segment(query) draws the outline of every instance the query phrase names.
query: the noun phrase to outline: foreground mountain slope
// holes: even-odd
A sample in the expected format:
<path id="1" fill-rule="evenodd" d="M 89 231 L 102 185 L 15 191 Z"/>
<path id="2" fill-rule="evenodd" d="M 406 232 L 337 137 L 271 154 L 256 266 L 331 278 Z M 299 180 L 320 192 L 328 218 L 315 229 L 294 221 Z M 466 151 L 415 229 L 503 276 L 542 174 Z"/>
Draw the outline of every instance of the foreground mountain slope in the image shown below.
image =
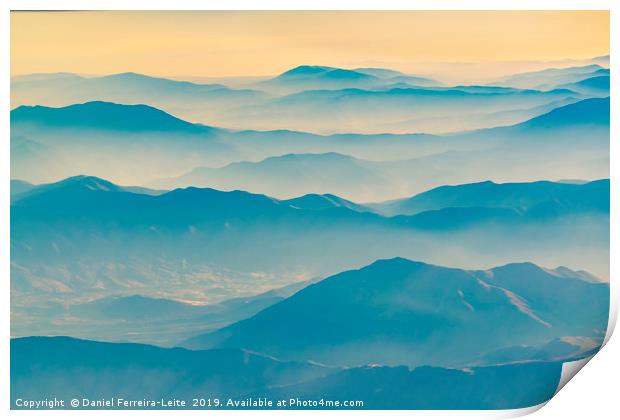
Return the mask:
<path id="1" fill-rule="evenodd" d="M 364 409 L 468 410 L 491 409 L 512 409 L 530 407 L 547 401 L 553 396 L 557 388 L 562 370 L 561 363 L 527 363 L 462 369 L 449 369 L 434 367 L 419 367 L 411 371 L 405 367 L 365 367 L 350 369 L 305 383 L 272 389 L 270 393 L 274 398 L 289 398 L 294 395 L 301 400 L 364 401 Z M 329 409 L 334 407 L 319 406 L 315 408 Z M 261 392 L 252 394 L 258 396 Z"/>
<path id="2" fill-rule="evenodd" d="M 405 367 L 363 367 L 345 370 L 324 367 L 311 363 L 286 362 L 236 349 L 193 351 L 178 348 L 168 349 L 136 344 L 107 343 L 78 340 L 66 337 L 30 337 L 11 340 L 11 398 L 13 402 L 18 398 L 35 400 L 59 398 L 67 400 L 73 398 L 97 400 L 122 398 L 128 400 L 187 400 L 190 409 L 218 407 L 191 407 L 192 399 L 202 395 L 226 405 L 229 398 L 247 403 L 247 398 L 287 401 L 287 409 L 334 409 L 324 401 L 361 401 L 364 406 L 348 408 L 381 409 L 499 409 L 522 408 L 545 402 L 554 394 L 561 374 L 561 363 L 524 363 L 462 369 L 449 369 L 434 367 L 421 367 L 411 370 Z M 297 405 L 297 401 L 316 400 L 316 406 Z M 147 409 L 160 409 L 166 407 L 143 407 Z"/>
<path id="3" fill-rule="evenodd" d="M 507 347 L 513 344 L 536 344 L 566 335 L 600 335 L 607 324 L 609 285 L 585 282 L 575 276 L 546 271 L 532 264 L 514 264 L 485 271 L 468 271 L 435 266 L 397 258 L 378 261 L 367 267 L 338 274 L 306 288 L 289 298 L 247 319 L 215 332 L 189 340 L 184 344 L 192 348 L 242 347 L 290 359 L 310 359 L 328 363 L 352 365 L 372 363 L 416 365 L 422 363 L 437 365 L 458 365 L 474 360 L 491 349 Z"/>
<path id="4" fill-rule="evenodd" d="M 141 400 L 166 398 L 191 399 L 201 395 L 219 399 L 243 395 L 266 386 L 285 385 L 328 374 L 331 370 L 316 365 L 294 362 L 281 362 L 275 359 L 236 349 L 205 351 L 190 351 L 179 348 L 169 349 L 140 344 L 118 344 L 79 340 L 67 337 L 29 337 L 11 340 L 11 398 L 36 399 L 57 397 L 66 399 L 77 398 L 101 399 L 110 397 Z"/>

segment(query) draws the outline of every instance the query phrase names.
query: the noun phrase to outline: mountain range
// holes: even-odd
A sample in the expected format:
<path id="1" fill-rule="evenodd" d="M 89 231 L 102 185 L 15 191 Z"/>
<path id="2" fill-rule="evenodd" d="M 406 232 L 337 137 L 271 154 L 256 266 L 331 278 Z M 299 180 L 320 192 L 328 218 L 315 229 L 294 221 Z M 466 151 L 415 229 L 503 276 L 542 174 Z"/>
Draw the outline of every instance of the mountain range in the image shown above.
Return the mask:
<path id="1" fill-rule="evenodd" d="M 416 86 L 438 86 L 442 84 L 438 81 L 423 77 L 409 75 L 393 70 L 378 68 L 367 68 L 345 69 L 326 66 L 318 66 L 302 65 L 286 71 L 275 77 L 259 83 L 260 88 L 281 93 L 292 93 L 306 90 L 329 89 L 358 88 L 373 89 L 383 88 L 401 83 Z"/>
<path id="2" fill-rule="evenodd" d="M 56 109 L 39 107 L 15 109 L 12 113 L 12 129 L 11 146 L 13 178 L 34 182 L 44 182 L 80 173 L 90 173 L 127 184 L 141 184 L 167 188 L 193 185 L 219 188 L 252 190 L 281 198 L 290 198 L 309 193 L 328 193 L 356 201 L 380 201 L 414 194 L 444 184 L 481 181 L 479 167 L 486 167 L 485 175 L 498 181 L 575 178 L 592 179 L 608 177 L 609 97 L 584 100 L 555 109 L 546 114 L 516 125 L 445 136 L 388 135 L 370 136 L 352 134 L 326 137 L 288 131 L 266 132 L 236 132 L 190 124 L 155 109 L 104 103 L 91 103 Z M 520 158 L 523 165 L 508 168 L 504 162 Z M 554 161 L 542 158 L 549 154 L 555 155 Z M 84 115 L 76 124 L 74 115 Z M 120 146 L 125 151 L 121 156 L 117 151 Z M 141 171 L 134 170 L 136 164 L 140 165 Z"/>
<path id="3" fill-rule="evenodd" d="M 433 78 L 384 68 L 302 65 L 268 77 L 184 81 L 133 73 L 89 77 L 66 73 L 24 75 L 11 78 L 11 229 L 11 398 L 33 399 L 175 399 L 236 400 L 229 408 L 255 408 L 256 401 L 286 401 L 286 408 L 335 408 L 330 401 L 362 402 L 365 409 L 517 409 L 546 402 L 556 391 L 565 362 L 583 359 L 597 353 L 607 332 L 609 315 L 610 176 L 610 68 L 592 64 L 518 74 L 485 84 L 451 86 Z M 608 65 L 608 56 L 583 62 Z M 306 400 L 323 401 L 309 407 Z"/>
<path id="4" fill-rule="evenodd" d="M 295 362 L 281 362 L 273 358 L 237 349 L 221 349 L 210 351 L 191 351 L 180 348 L 169 349 L 141 344 L 122 344 L 87 341 L 64 337 L 29 337 L 11 340 L 11 396 L 23 398 L 64 398 L 68 401 L 72 398 L 104 399 L 109 397 L 141 400 L 146 399 L 177 398 L 192 399 L 199 395 L 222 399 L 243 395 L 266 386 L 284 385 L 329 374 L 330 369 L 315 364 Z"/>
<path id="5" fill-rule="evenodd" d="M 490 351 L 520 344 L 530 345 L 541 344 L 565 335 L 602 337 L 607 325 L 609 288 L 607 284 L 584 281 L 579 275 L 542 269 L 532 264 L 512 264 L 483 271 L 469 271 L 435 266 L 396 258 L 376 262 L 364 268 L 341 273 L 309 286 L 287 299 L 260 312 L 254 316 L 214 332 L 188 340 L 184 345 L 193 348 L 239 347 L 273 355 L 284 360 L 314 360 L 326 364 L 354 366 L 358 364 L 464 366 L 477 360 Z"/>
<path id="6" fill-rule="evenodd" d="M 461 369 L 449 369 L 434 367 L 420 367 L 410 370 L 402 366 L 397 367 L 373 366 L 348 369 L 325 377 L 299 384 L 272 389 L 270 394 L 277 398 L 285 398 L 291 395 L 299 395 L 299 400 L 336 400 L 363 401 L 366 409 L 462 410 L 497 409 L 511 409 L 535 406 L 551 398 L 558 387 L 561 363 L 524 363 Z M 252 395 L 259 395 L 265 392 L 260 390 Z"/>
<path id="7" fill-rule="evenodd" d="M 213 110 L 225 109 L 251 103 L 261 103 L 270 96 L 264 92 L 248 89 L 232 89 L 220 84 L 202 84 L 163 78 L 129 72 L 95 77 L 84 77 L 74 74 L 46 74 L 23 76 L 11 79 L 11 103 L 13 108 L 22 105 L 41 105 L 61 107 L 83 102 L 98 101 L 116 102 L 126 104 L 148 104 L 184 118 L 206 122 L 214 117 Z"/>
<path id="8" fill-rule="evenodd" d="M 11 241 L 13 288 L 14 293 L 48 294 L 58 290 L 70 295 L 103 290 L 113 293 L 137 289 L 143 293 L 167 290 L 186 300 L 210 301 L 232 297 L 243 289 L 256 290 L 259 281 L 265 289 L 329 274 L 394 255 L 445 263 L 457 257 L 460 265 L 496 264 L 517 257 L 555 266 L 572 260 L 577 266 L 606 277 L 604 254 L 593 255 L 582 252 L 583 243 L 597 249 L 608 246 L 609 218 L 609 180 L 604 180 L 583 184 L 550 183 L 465 185 L 427 193 L 410 199 L 424 210 L 410 215 L 405 199 L 403 215 L 388 217 L 375 213 L 375 209 L 393 213 L 395 204 L 365 206 L 333 196 L 308 196 L 287 200 L 239 191 L 224 192 L 207 188 L 186 188 L 157 194 L 118 186 L 102 179 L 90 177 L 75 177 L 54 184 L 37 186 L 12 197 Z M 511 235 L 511 243 L 500 242 L 505 235 Z M 445 243 L 444 236 L 451 237 L 450 244 Z M 488 249 L 490 243 L 497 244 L 492 250 Z M 450 197 L 464 197 L 459 202 Z"/>
<path id="9" fill-rule="evenodd" d="M 426 133 L 439 134 L 504 125 L 520 122 L 519 117 L 523 109 L 534 108 L 557 101 L 581 97 L 578 93 L 565 89 L 542 91 L 522 90 L 478 91 L 456 88 L 438 88 L 397 85 L 383 90 L 369 90 L 357 88 L 307 90 L 272 99 L 260 106 L 246 106 L 224 113 L 219 124 L 258 130 L 274 130 L 284 126 L 292 130 L 317 132 L 325 134 L 354 132 L 363 133 Z M 514 111 L 517 119 L 508 114 L 500 117 L 498 111 Z"/>
<path id="10" fill-rule="evenodd" d="M 592 77 L 601 76 L 609 76 L 610 70 L 598 64 L 588 64 L 590 65 L 572 67 L 558 68 L 551 68 L 538 71 L 517 74 L 494 82 L 493 85 L 500 86 L 505 86 L 524 89 L 547 89 L 566 84 L 578 82 Z"/>
<path id="11" fill-rule="evenodd" d="M 77 340 L 65 337 L 31 337 L 11 340 L 11 397 L 13 402 L 18 398 L 37 400 L 48 398 L 86 398 L 92 400 L 119 398 L 130 400 L 187 400 L 187 409 L 223 408 L 230 409 L 235 406 L 226 406 L 229 398 L 245 403 L 240 408 L 276 408 L 276 400 L 285 400 L 289 409 L 333 409 L 326 401 L 362 401 L 361 409 L 500 409 L 523 408 L 543 403 L 552 397 L 558 385 L 562 368 L 561 362 L 543 363 L 521 363 L 463 369 L 450 369 L 435 367 L 421 367 L 411 370 L 405 367 L 389 367 L 371 366 L 348 369 L 329 368 L 313 363 L 287 362 L 237 349 L 191 351 L 179 348 L 167 349 L 137 344 L 119 344 Z M 212 405 L 217 398 L 224 407 L 191 407 L 196 394 L 209 396 Z M 273 407 L 253 406 L 259 399 L 272 401 Z M 303 407 L 301 401 L 316 400 L 317 406 Z"/>
<path id="12" fill-rule="evenodd" d="M 580 184 L 540 181 L 528 183 L 509 183 L 499 184 L 491 181 L 453 186 L 448 185 L 439 187 L 412 197 L 374 205 L 370 207 L 384 214 L 396 215 L 411 214 L 451 207 L 477 207 L 510 208 L 521 210 L 530 209 L 537 206 L 543 206 L 550 201 L 565 207 L 575 207 L 585 206 L 594 211 L 608 211 L 609 203 L 607 196 L 610 184 L 605 180 Z"/>
<path id="13" fill-rule="evenodd" d="M 155 108 L 145 105 L 126 105 L 120 106 L 113 103 L 97 101 L 80 104 L 72 105 L 60 108 L 53 108 L 42 106 L 22 106 L 15 109 L 11 112 L 11 123 L 15 125 L 34 123 L 41 126 L 48 127 L 87 129 L 119 131 L 126 132 L 171 132 L 189 135 L 198 134 L 207 134 L 211 128 L 187 122 Z"/>
<path id="14" fill-rule="evenodd" d="M 230 88 L 220 84 L 201 84 L 131 73 L 126 73 L 97 77 L 86 77 L 70 74 L 57 74 L 21 76 L 12 79 L 12 107 L 23 105 L 63 106 L 92 101 L 103 101 L 127 104 L 148 104 L 184 119 L 199 122 L 208 126 L 218 126 L 238 129 L 275 130 L 284 127 L 295 130 L 328 133 L 356 132 L 361 133 L 444 133 L 514 124 L 541 113 L 551 104 L 582 99 L 592 96 L 606 96 L 604 87 L 600 83 L 596 89 L 577 87 L 573 90 L 569 84 L 582 81 L 576 76 L 591 77 L 608 75 L 609 69 L 598 67 L 560 69 L 546 77 L 552 79 L 543 87 L 531 88 L 520 79 L 529 80 L 527 75 L 504 83 L 509 89 L 480 86 L 463 86 L 445 87 L 439 82 L 423 77 L 404 74 L 393 70 L 377 68 L 348 69 L 305 65 L 288 70 L 273 78 L 250 84 L 245 89 Z"/>

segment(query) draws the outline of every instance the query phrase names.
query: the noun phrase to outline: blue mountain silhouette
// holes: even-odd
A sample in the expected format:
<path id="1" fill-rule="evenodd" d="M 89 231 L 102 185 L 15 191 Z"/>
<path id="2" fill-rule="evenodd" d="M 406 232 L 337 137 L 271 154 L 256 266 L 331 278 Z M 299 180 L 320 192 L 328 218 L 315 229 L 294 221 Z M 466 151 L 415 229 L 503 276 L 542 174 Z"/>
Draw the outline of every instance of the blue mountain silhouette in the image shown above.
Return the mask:
<path id="1" fill-rule="evenodd" d="M 464 207 L 509 208 L 523 211 L 550 201 L 558 205 L 567 208 L 609 212 L 609 180 L 600 180 L 581 184 L 576 184 L 542 181 L 527 183 L 495 183 L 491 181 L 451 186 L 441 186 L 409 198 L 382 203 L 370 206 L 386 214 L 413 214 L 431 210 L 438 210 L 451 207 Z"/>
<path id="2" fill-rule="evenodd" d="M 155 108 L 145 105 L 125 105 L 107 102 L 95 101 L 58 108 L 53 108 L 41 106 L 21 106 L 11 111 L 11 124 L 36 124 L 60 128 L 67 127 L 102 130 L 112 130 L 138 132 L 145 131 L 181 132 L 189 134 L 207 133 L 213 130 L 212 128 L 187 122 Z"/>
<path id="3" fill-rule="evenodd" d="M 484 271 L 472 271 L 447 268 L 396 258 L 389 260 L 381 260 L 361 269 L 341 273 L 309 286 L 294 295 L 248 319 L 211 333 L 188 340 L 185 344 L 191 348 L 241 347 L 287 359 L 310 359 L 326 363 L 352 365 L 372 363 L 414 365 L 424 363 L 444 366 L 470 363 L 492 350 L 519 344 L 541 344 L 565 335 L 599 336 L 607 327 L 609 285 L 584 281 L 578 274 L 551 272 L 530 263 L 511 264 Z"/>
<path id="4" fill-rule="evenodd" d="M 316 66 L 302 65 L 289 70 L 276 77 L 277 80 L 283 80 L 292 78 L 313 76 L 314 78 L 327 79 L 366 79 L 376 77 L 356 71 L 323 66 Z"/>
<path id="5" fill-rule="evenodd" d="M 267 393 L 275 398 L 286 399 L 295 394 L 301 400 L 320 400 L 321 398 L 335 400 L 364 401 L 364 409 L 470 410 L 475 409 L 511 409 L 528 407 L 540 404 L 548 400 L 554 395 L 558 385 L 561 372 L 561 363 L 521 363 L 504 365 L 461 369 L 448 369 L 436 367 L 421 367 L 411 370 L 403 366 L 397 367 L 375 366 L 348 369 L 325 377 L 299 384 L 255 392 L 255 396 Z M 326 409 L 334 407 L 318 407 Z"/>
<path id="6" fill-rule="evenodd" d="M 135 187 L 122 187 L 94 176 L 76 176 L 55 183 L 40 185 L 13 197 L 14 222 L 41 220 L 69 220 L 74 217 L 101 222 L 108 220 L 140 225 L 152 223 L 174 226 L 180 226 L 198 222 L 212 224 L 227 218 L 235 218 L 249 224 L 258 217 L 262 221 L 297 222 L 313 220 L 328 223 L 336 221 L 351 224 L 371 223 L 376 226 L 411 227 L 430 229 L 447 229 L 463 227 L 478 222 L 505 222 L 509 225 L 575 214 L 609 214 L 609 179 L 582 184 L 571 184 L 546 182 L 499 184 L 488 182 L 438 188 L 408 199 L 367 207 L 333 195 L 311 194 L 287 200 L 278 200 L 264 195 L 238 191 L 221 191 L 209 188 L 190 187 L 166 192 Z M 369 212 L 370 207 L 389 214 L 413 214 L 388 218 Z"/>
<path id="7" fill-rule="evenodd" d="M 592 125 L 609 126 L 610 118 L 610 100 L 608 96 L 607 98 L 597 98 L 585 99 L 576 103 L 557 108 L 543 115 L 531 119 L 515 126 L 522 129 L 559 129 L 567 126 L 584 125 Z"/>

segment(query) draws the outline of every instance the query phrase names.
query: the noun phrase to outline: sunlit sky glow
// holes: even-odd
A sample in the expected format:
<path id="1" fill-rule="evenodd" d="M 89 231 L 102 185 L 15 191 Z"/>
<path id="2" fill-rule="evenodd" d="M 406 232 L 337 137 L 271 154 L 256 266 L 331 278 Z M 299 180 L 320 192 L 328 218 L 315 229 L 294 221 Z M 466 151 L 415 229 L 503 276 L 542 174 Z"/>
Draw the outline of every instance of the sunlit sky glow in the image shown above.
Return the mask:
<path id="1" fill-rule="evenodd" d="M 252 76 L 276 74 L 300 64 L 328 65 L 341 67 L 384 66 L 406 71 L 415 70 L 415 63 L 455 62 L 460 63 L 578 59 L 584 59 L 609 54 L 609 11 L 430 11 L 340 12 L 330 11 L 308 12 L 281 11 L 183 12 L 86 11 L 82 12 L 13 12 L 11 16 L 11 74 L 61 71 L 97 75 L 130 71 L 160 76 Z"/>

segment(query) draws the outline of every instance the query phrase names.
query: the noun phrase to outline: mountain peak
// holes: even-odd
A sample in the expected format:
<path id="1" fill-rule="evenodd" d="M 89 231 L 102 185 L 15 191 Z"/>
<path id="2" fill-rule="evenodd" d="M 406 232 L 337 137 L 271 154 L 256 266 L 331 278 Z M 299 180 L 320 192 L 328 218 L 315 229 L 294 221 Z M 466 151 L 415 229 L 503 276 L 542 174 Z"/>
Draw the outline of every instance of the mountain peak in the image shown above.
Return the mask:
<path id="1" fill-rule="evenodd" d="M 261 162 L 282 161 L 308 161 L 306 162 L 320 161 L 324 162 L 327 158 L 328 161 L 355 161 L 356 159 L 350 156 L 335 152 L 328 152 L 324 153 L 289 153 L 284 155 L 278 156 L 268 157 Z"/>
<path id="2" fill-rule="evenodd" d="M 303 65 L 295 67 L 284 72 L 279 75 L 279 77 L 286 76 L 311 75 L 323 73 L 330 70 L 334 69 L 333 67 L 321 66 Z"/>
<path id="3" fill-rule="evenodd" d="M 59 199 L 59 197 L 82 197 L 81 193 L 94 191 L 103 192 L 123 192 L 123 188 L 111 182 L 94 176 L 82 175 L 77 175 L 52 183 L 37 185 L 21 193 L 16 194 L 12 197 L 12 201 L 18 202 L 22 199 L 21 205 L 27 200 L 37 200 L 37 197 L 44 197 L 50 194 L 54 194 L 54 199 Z"/>
<path id="4" fill-rule="evenodd" d="M 318 66 L 302 65 L 289 70 L 276 77 L 276 79 L 302 79 L 304 78 L 330 80 L 348 80 L 371 79 L 375 79 L 375 76 L 353 70 L 324 66 Z"/>
<path id="5" fill-rule="evenodd" d="M 296 208 L 307 210 L 325 210 L 333 208 L 347 208 L 359 212 L 370 211 L 363 206 L 332 194 L 321 194 L 311 193 L 302 196 L 282 201 L 284 203 Z"/>
<path id="6" fill-rule="evenodd" d="M 83 187 L 91 190 L 112 191 L 120 191 L 121 187 L 118 186 L 109 181 L 94 176 L 86 175 L 79 175 L 70 177 L 55 184 L 59 186 L 66 185 L 73 185 Z"/>
<path id="7" fill-rule="evenodd" d="M 150 78 L 150 76 L 134 72 L 121 72 L 123 73 L 118 73 L 112 74 L 106 77 L 112 77 L 131 78 Z"/>
<path id="8" fill-rule="evenodd" d="M 458 357 L 476 360 L 491 347 L 501 348 L 511 344 L 519 334 L 534 339 L 552 339 L 566 333 L 600 327 L 607 318 L 604 308 L 592 308 L 592 318 L 584 317 L 583 325 L 576 327 L 566 314 L 573 312 L 576 304 L 587 297 L 603 303 L 607 292 L 604 285 L 595 285 L 576 279 L 560 279 L 570 285 L 558 291 L 558 276 L 530 263 L 512 265 L 485 271 L 475 271 L 439 266 L 398 257 L 380 260 L 362 268 L 345 271 L 308 286 L 289 298 L 249 318 L 187 342 L 199 348 L 240 347 L 281 357 L 311 358 L 322 363 L 332 364 L 416 364 L 421 353 L 426 364 L 454 363 L 454 345 L 462 350 Z M 550 289 L 561 297 L 551 303 L 546 298 Z M 508 319 L 512 328 L 508 331 L 503 325 Z M 502 319 L 500 323 L 492 322 L 494 318 Z"/>

